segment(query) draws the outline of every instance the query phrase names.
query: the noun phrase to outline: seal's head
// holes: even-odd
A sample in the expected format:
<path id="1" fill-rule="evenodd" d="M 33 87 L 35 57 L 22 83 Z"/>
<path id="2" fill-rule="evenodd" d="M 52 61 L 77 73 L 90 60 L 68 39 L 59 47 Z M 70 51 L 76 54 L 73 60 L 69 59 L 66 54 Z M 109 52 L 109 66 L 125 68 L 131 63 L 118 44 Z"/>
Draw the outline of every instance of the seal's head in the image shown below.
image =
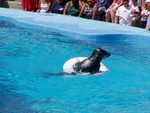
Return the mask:
<path id="1" fill-rule="evenodd" d="M 96 48 L 93 52 L 91 56 L 90 57 L 91 60 L 101 61 L 101 60 L 110 56 L 111 54 L 100 48 Z"/>

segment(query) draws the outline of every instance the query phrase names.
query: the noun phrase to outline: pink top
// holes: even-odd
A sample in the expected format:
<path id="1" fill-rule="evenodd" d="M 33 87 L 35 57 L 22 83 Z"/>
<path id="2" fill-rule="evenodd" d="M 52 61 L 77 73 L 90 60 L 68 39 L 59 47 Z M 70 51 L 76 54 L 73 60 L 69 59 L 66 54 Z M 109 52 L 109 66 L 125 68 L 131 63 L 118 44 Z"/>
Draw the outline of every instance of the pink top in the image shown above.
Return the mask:
<path id="1" fill-rule="evenodd" d="M 122 0 L 115 0 L 115 4 L 116 3 L 119 5 L 120 4 Z"/>

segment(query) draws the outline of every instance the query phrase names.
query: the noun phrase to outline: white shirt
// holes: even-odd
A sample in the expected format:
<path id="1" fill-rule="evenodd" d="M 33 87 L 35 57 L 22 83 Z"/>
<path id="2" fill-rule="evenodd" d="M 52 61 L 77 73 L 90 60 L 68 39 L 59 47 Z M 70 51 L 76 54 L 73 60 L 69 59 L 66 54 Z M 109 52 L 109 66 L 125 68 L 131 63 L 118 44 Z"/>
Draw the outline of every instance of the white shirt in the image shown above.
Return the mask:
<path id="1" fill-rule="evenodd" d="M 134 5 L 136 6 L 132 5 L 131 7 L 131 11 L 135 11 L 134 10 L 137 12 L 140 12 L 138 5 Z M 131 17 L 135 17 L 135 14 L 130 14 Z"/>
<path id="2" fill-rule="evenodd" d="M 145 10 L 142 10 L 141 14 L 144 14 L 148 16 L 149 14 L 150 16 L 150 11 L 143 9 Z M 147 21 L 148 17 L 142 17 L 141 15 L 141 21 Z"/>
<path id="3" fill-rule="evenodd" d="M 131 9 L 132 8 L 130 4 L 127 8 L 125 7 L 123 6 L 125 5 L 121 6 L 120 6 L 117 11 L 116 14 L 117 17 L 118 15 L 119 19 L 119 24 L 126 25 L 130 25 L 131 23 L 132 18 L 130 17 Z"/>
<path id="4" fill-rule="evenodd" d="M 46 13 L 47 7 L 48 9 L 48 4 L 47 3 L 45 4 L 41 3 L 40 7 L 41 7 L 40 13 Z"/>

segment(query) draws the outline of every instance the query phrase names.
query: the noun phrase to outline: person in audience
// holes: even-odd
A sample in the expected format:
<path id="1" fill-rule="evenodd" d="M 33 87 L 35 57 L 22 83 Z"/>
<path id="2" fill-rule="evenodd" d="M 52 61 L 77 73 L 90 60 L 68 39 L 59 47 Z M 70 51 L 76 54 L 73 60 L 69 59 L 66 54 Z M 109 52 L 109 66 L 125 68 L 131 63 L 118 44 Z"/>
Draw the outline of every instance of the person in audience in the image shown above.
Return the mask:
<path id="1" fill-rule="evenodd" d="M 36 12 L 36 11 L 38 8 L 39 0 L 22 0 L 21 5 L 23 10 L 26 11 L 32 11 Z"/>
<path id="2" fill-rule="evenodd" d="M 50 2 L 49 2 L 46 0 L 40 0 L 39 4 L 39 8 L 38 8 L 37 12 L 44 13 L 48 13 L 50 9 Z"/>
<path id="3" fill-rule="evenodd" d="M 149 5 L 149 3 L 145 2 L 145 6 L 143 10 L 141 12 L 141 18 L 142 24 L 142 28 L 146 28 L 147 21 L 150 14 Z"/>
<path id="4" fill-rule="evenodd" d="M 80 0 L 72 0 L 68 2 L 67 2 L 64 9 L 63 14 L 65 15 L 78 16 L 80 12 L 80 8 L 82 7 L 79 1 Z"/>
<path id="5" fill-rule="evenodd" d="M 56 0 L 48 0 L 50 5 L 49 8 L 50 6 L 50 10 L 52 6 L 55 1 L 58 1 Z M 69 0 L 65 0 L 63 1 L 67 1 Z"/>
<path id="6" fill-rule="evenodd" d="M 141 13 L 142 8 L 141 10 L 142 4 L 142 0 L 137 0 L 137 3 L 136 1 L 138 8 L 139 6 L 139 10 Z M 132 5 L 132 0 L 129 0 L 129 5 Z"/>
<path id="7" fill-rule="evenodd" d="M 100 18 L 100 20 L 103 20 L 106 13 L 107 8 L 108 10 L 109 4 L 108 0 L 97 0 L 98 6 L 98 10 Z"/>
<path id="8" fill-rule="evenodd" d="M 137 0 L 132 0 L 131 11 L 130 16 L 132 19 L 131 26 L 141 27 L 142 25 L 141 26 L 141 22 L 140 18 L 141 20 L 140 15 L 140 10 L 138 5 Z"/>
<path id="9" fill-rule="evenodd" d="M 137 14 L 139 17 L 140 13 L 140 10 L 137 3 L 137 0 L 132 0 L 131 8 L 131 12 L 130 16 L 134 19 L 135 16 L 136 18 Z"/>
<path id="10" fill-rule="evenodd" d="M 52 6 L 50 10 L 51 13 L 63 14 L 64 8 L 66 3 L 65 0 L 59 0 L 55 1 L 52 5 Z"/>
<path id="11" fill-rule="evenodd" d="M 81 17 L 89 19 L 98 20 L 99 19 L 98 8 L 98 4 L 92 0 L 87 0 L 87 3 L 84 4 L 80 12 L 79 17 Z"/>
<path id="12" fill-rule="evenodd" d="M 122 4 L 122 0 L 114 0 L 110 7 L 106 10 L 106 22 L 108 22 L 113 21 L 111 22 L 115 23 L 115 14 L 117 10 Z"/>
<path id="13" fill-rule="evenodd" d="M 125 25 L 131 25 L 132 19 L 130 15 L 131 11 L 131 5 L 129 5 L 129 0 L 123 0 L 123 6 L 119 7 L 116 13 L 115 19 L 115 23 Z"/>
<path id="14" fill-rule="evenodd" d="M 146 9 L 145 8 L 145 3 L 150 3 L 150 0 L 142 0 L 142 10 Z"/>

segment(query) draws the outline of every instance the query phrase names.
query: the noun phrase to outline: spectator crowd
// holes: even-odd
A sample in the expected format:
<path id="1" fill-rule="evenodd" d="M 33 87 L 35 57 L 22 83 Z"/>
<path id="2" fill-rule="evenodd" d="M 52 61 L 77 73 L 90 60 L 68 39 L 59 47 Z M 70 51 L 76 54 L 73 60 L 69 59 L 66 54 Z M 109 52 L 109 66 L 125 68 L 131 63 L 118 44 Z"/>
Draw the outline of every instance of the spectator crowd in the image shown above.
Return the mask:
<path id="1" fill-rule="evenodd" d="M 26 11 L 32 11 L 42 13 L 54 13 L 66 15 L 76 16 L 84 18 L 102 21 L 110 22 L 118 24 L 127 25 L 143 28 L 146 28 L 150 30 L 150 0 L 112 0 L 114 1 L 108 0 L 22 0 L 22 9 Z"/>

